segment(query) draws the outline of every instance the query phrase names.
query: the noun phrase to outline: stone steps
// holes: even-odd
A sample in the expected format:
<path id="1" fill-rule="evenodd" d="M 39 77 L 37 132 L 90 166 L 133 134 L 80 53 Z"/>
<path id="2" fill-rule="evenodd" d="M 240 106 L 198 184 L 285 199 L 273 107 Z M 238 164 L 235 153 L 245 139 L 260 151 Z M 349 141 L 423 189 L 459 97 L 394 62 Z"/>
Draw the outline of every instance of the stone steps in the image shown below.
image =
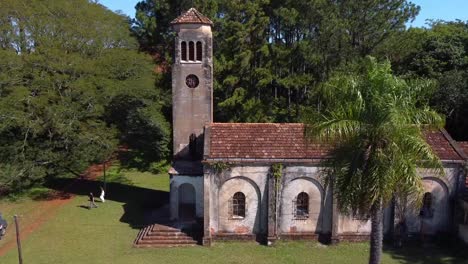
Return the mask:
<path id="1" fill-rule="evenodd" d="M 167 225 L 158 224 L 154 224 L 141 229 L 134 243 L 135 247 L 141 248 L 156 247 L 154 248 L 163 247 L 172 247 L 193 246 L 197 245 L 198 241 L 194 238 L 195 236 L 189 232 L 186 232 L 178 228 Z"/>

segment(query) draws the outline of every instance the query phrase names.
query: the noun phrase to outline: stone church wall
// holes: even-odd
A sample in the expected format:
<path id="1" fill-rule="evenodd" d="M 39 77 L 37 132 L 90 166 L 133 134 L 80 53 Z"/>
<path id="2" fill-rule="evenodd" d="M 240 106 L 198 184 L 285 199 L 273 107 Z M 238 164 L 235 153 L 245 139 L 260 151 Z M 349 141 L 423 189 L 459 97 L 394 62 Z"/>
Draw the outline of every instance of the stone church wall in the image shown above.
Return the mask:
<path id="1" fill-rule="evenodd" d="M 209 205 L 209 210 L 205 213 L 206 229 L 214 237 L 224 234 L 241 235 L 270 235 L 270 228 L 276 229 L 275 235 L 279 238 L 317 238 L 321 235 L 331 237 L 333 232 L 333 223 L 335 223 L 335 236 L 342 240 L 360 240 L 367 239 L 371 229 L 370 220 L 336 212 L 336 220 L 333 220 L 333 196 L 330 189 L 324 185 L 320 177 L 320 168 L 316 166 L 285 166 L 283 172 L 277 198 L 279 202 L 275 227 L 271 227 L 271 204 L 269 192 L 269 181 L 274 180 L 271 176 L 270 165 L 237 165 L 216 175 L 208 170 L 205 173 L 205 203 Z M 462 184 L 463 175 L 458 165 L 446 165 L 445 176 L 435 176 L 432 171 L 420 169 L 425 190 L 432 193 L 434 214 L 430 220 L 425 221 L 424 232 L 430 235 L 450 231 L 453 217 L 452 203 Z M 246 213 L 244 218 L 233 218 L 230 214 L 230 200 L 236 192 L 242 192 L 246 198 Z M 300 192 L 305 192 L 309 197 L 308 218 L 295 216 L 295 201 Z M 416 233 L 421 231 L 421 218 L 419 214 L 420 208 L 416 208 L 407 214 L 408 231 Z M 389 206 L 384 212 L 384 233 L 390 234 L 396 221 L 393 207 Z"/>
<path id="2" fill-rule="evenodd" d="M 171 219 L 179 219 L 179 206 L 180 202 L 188 202 L 194 199 L 196 217 L 203 217 L 204 208 L 203 197 L 204 190 L 203 181 L 203 176 L 188 176 L 179 175 L 175 176 L 171 176 L 170 183 L 170 205 Z M 187 185 L 194 188 L 194 197 L 191 194 L 179 192 L 179 191 L 183 185 Z"/>
<path id="3" fill-rule="evenodd" d="M 408 201 L 408 205 L 409 209 L 406 214 L 406 221 L 409 233 L 422 233 L 426 235 L 434 235 L 440 233 L 447 233 L 451 231 L 451 227 L 453 223 L 454 209 L 454 203 L 457 193 L 460 193 L 460 183 L 464 181 L 460 167 L 456 165 L 447 166 L 447 164 L 444 169 L 444 176 L 437 175 L 433 171 L 426 169 L 420 169 L 419 171 L 423 178 L 423 184 L 424 192 L 429 192 L 432 196 L 431 207 L 428 214 L 424 215 L 421 213 L 421 209 L 410 205 L 414 204 L 414 199 L 410 198 Z"/>
<path id="4" fill-rule="evenodd" d="M 303 233 L 305 232 L 318 234 L 323 233 L 331 233 L 331 214 L 332 206 L 331 201 L 332 199 L 331 192 L 327 192 L 319 177 L 319 168 L 306 166 L 288 166 L 284 168 L 282 187 L 280 191 L 280 213 L 278 221 L 280 234 Z M 295 202 L 299 193 L 305 192 L 309 197 L 309 210 L 307 219 L 302 219 L 295 214 Z"/>
<path id="5" fill-rule="evenodd" d="M 267 212 L 268 204 L 266 192 L 267 192 L 267 175 L 269 170 L 269 166 L 236 166 L 231 168 L 227 171 L 218 175 L 214 174 L 209 174 L 205 176 L 210 183 L 210 187 L 209 191 L 210 197 L 210 228 L 211 232 L 216 233 L 256 234 L 262 234 L 266 233 L 267 223 Z M 237 192 L 242 192 L 246 198 L 246 212 L 244 218 L 235 218 L 230 215 L 229 210 L 230 208 L 229 203 L 233 196 Z"/>

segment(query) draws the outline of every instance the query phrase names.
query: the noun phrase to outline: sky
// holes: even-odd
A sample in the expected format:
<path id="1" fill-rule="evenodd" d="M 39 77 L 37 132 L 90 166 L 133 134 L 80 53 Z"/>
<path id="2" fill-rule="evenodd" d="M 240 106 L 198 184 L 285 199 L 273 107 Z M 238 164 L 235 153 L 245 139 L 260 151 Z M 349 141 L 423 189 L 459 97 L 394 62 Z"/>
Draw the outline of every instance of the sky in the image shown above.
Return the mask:
<path id="1" fill-rule="evenodd" d="M 450 21 L 458 19 L 468 21 L 468 0 L 410 0 L 414 3 L 421 6 L 421 10 L 415 21 L 408 24 L 414 27 L 420 27 L 425 26 L 427 19 L 440 19 Z M 125 14 L 131 17 L 134 17 L 135 13 L 134 7 L 139 0 L 99 0 L 99 2 L 113 11 L 120 10 Z"/>

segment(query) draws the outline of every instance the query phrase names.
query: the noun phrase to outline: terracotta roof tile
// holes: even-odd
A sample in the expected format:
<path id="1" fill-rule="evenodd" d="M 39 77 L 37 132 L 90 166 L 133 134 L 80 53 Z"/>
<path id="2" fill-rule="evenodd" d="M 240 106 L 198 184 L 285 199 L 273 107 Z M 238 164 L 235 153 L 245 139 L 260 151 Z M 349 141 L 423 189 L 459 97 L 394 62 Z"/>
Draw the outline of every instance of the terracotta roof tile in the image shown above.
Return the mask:
<path id="1" fill-rule="evenodd" d="M 306 140 L 304 134 L 305 125 L 298 123 L 214 123 L 210 125 L 210 142 L 208 158 L 225 159 L 321 159 L 325 158 L 331 149 L 331 145 L 318 142 L 310 142 L 306 145 Z M 425 132 L 426 139 L 440 159 L 445 160 L 462 160 L 443 133 L 437 130 Z"/>
<path id="2" fill-rule="evenodd" d="M 465 156 L 468 156 L 468 141 L 458 141 L 457 143 L 460 147 L 463 152 L 464 152 Z"/>
<path id="3" fill-rule="evenodd" d="M 215 123 L 211 125 L 210 135 L 210 149 L 209 158 L 239 158 L 262 159 L 311 159 L 324 157 L 329 150 L 330 146 L 325 144 L 306 144 L 304 136 L 304 125 L 297 123 L 280 124 L 266 123 Z"/>
<path id="4" fill-rule="evenodd" d="M 171 24 L 202 24 L 213 25 L 213 22 L 194 8 L 190 8 L 190 9 L 172 21 Z"/>
<path id="5" fill-rule="evenodd" d="M 457 152 L 443 133 L 442 131 L 438 130 L 432 130 L 430 131 L 425 131 L 424 134 L 426 138 L 426 140 L 432 148 L 434 152 L 438 155 L 441 160 L 463 160 L 463 159 Z"/>

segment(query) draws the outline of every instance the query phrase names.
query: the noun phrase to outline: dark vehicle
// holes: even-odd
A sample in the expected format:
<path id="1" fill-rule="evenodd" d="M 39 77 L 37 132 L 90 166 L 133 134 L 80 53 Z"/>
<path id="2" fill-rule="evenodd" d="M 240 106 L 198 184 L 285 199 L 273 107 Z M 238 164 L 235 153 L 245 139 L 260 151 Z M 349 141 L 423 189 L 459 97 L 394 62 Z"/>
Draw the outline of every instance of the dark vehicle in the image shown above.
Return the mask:
<path id="1" fill-rule="evenodd" d="M 3 218 L 1 212 L 0 215 L 0 241 L 6 233 L 6 230 L 8 225 L 7 221 Z"/>

